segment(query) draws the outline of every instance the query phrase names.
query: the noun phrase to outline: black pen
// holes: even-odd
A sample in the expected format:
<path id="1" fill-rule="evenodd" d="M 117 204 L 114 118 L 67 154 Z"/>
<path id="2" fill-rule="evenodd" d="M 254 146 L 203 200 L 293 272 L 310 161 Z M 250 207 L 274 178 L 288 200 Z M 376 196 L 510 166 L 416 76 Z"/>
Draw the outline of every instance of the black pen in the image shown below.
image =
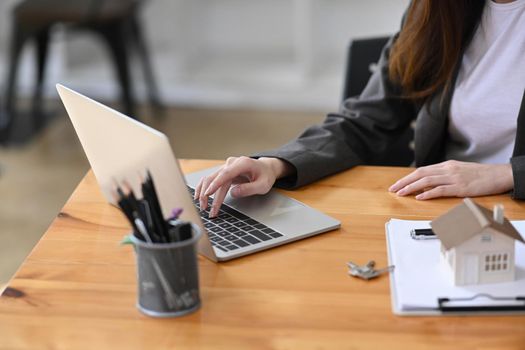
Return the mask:
<path id="1" fill-rule="evenodd" d="M 149 193 L 150 199 L 152 203 L 154 211 L 156 212 L 160 227 L 164 236 L 169 240 L 168 225 L 164 218 L 163 213 L 157 193 L 156 189 L 151 173 L 148 168 L 146 175 L 146 179 L 145 183 Z"/>
<path id="2" fill-rule="evenodd" d="M 125 180 L 123 182 L 124 190 L 123 192 L 127 201 L 129 206 L 131 207 L 133 219 L 132 221 L 138 229 L 139 233 L 144 236 L 143 231 L 146 230 L 149 237 L 152 242 L 161 242 L 163 241 L 162 237 L 157 234 L 151 227 L 147 227 L 148 221 L 148 207 L 144 206 L 142 202 L 137 199 L 130 184 Z M 137 218 L 139 218 L 143 226 L 143 230 L 142 231 L 137 225 Z"/>
<path id="3" fill-rule="evenodd" d="M 154 217 L 156 216 L 152 213 L 150 205 L 147 200 L 141 199 L 139 202 L 142 207 L 143 212 L 144 216 L 143 220 L 150 234 L 154 241 L 159 242 L 165 242 L 167 241 L 161 233 L 161 232 L 157 225 L 156 225 Z"/>
<path id="4" fill-rule="evenodd" d="M 147 182 L 143 182 L 142 185 L 143 200 L 148 206 L 151 221 L 152 225 L 159 236 L 163 238 L 164 241 L 168 241 L 169 237 L 167 233 L 166 225 L 163 218 L 162 213 L 160 206 L 156 201 L 151 189 Z"/>
<path id="5" fill-rule="evenodd" d="M 134 220 L 133 213 L 134 212 L 126 198 L 125 199 L 124 193 L 120 187 L 117 184 L 115 187 L 115 191 L 113 194 L 114 200 L 118 205 L 128 220 L 132 227 L 133 235 L 137 238 L 141 240 L 145 241 L 145 237 L 141 234 L 136 225 Z"/>
<path id="6" fill-rule="evenodd" d="M 140 214 L 141 218 L 143 217 L 141 209 L 139 204 L 136 198 L 132 188 L 130 184 L 125 180 L 123 182 L 124 190 L 123 192 L 125 197 L 132 208 L 132 209 Z"/>

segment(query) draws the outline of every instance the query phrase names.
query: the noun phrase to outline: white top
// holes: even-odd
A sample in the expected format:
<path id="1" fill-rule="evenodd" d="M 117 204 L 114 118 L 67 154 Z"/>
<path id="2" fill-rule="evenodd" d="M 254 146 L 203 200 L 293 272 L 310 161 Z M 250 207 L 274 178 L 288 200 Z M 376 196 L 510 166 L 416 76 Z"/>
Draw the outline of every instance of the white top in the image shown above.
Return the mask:
<path id="1" fill-rule="evenodd" d="M 480 25 L 464 55 L 458 76 L 450 110 L 449 137 L 446 153 L 447 159 L 495 164 L 509 163 L 513 151 L 516 133 L 517 119 L 525 87 L 525 0 L 516 0 L 510 3 L 502 4 L 487 1 Z"/>

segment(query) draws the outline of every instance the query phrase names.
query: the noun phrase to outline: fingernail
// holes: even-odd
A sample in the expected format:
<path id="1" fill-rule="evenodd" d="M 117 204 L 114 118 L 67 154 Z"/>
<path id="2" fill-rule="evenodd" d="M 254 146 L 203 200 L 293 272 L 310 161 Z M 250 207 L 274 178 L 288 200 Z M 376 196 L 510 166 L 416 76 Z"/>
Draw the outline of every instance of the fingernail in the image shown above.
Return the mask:
<path id="1" fill-rule="evenodd" d="M 233 189 L 232 187 L 231 194 L 232 196 L 236 197 L 240 195 L 240 191 L 238 187 L 234 187 Z"/>
<path id="2" fill-rule="evenodd" d="M 418 194 L 415 198 L 416 200 L 420 200 L 424 199 L 424 197 L 421 193 L 419 196 Z"/>
<path id="3" fill-rule="evenodd" d="M 406 194 L 406 190 L 404 189 L 400 189 L 402 190 L 397 191 L 397 193 L 395 193 L 399 196 L 402 196 Z"/>

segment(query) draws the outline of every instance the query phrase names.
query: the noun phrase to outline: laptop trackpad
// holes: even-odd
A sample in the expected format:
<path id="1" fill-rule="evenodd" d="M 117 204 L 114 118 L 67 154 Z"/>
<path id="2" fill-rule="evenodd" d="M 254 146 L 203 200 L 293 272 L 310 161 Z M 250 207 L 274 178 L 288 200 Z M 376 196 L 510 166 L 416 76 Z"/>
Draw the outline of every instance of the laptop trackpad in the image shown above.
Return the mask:
<path id="1" fill-rule="evenodd" d="M 278 231 L 285 233 L 302 233 L 307 227 L 312 228 L 312 223 L 308 222 L 313 210 L 305 205 L 295 200 L 280 194 L 273 190 L 265 195 L 260 195 L 241 198 L 234 198 L 229 195 L 225 198 L 225 203 L 246 215 Z"/>

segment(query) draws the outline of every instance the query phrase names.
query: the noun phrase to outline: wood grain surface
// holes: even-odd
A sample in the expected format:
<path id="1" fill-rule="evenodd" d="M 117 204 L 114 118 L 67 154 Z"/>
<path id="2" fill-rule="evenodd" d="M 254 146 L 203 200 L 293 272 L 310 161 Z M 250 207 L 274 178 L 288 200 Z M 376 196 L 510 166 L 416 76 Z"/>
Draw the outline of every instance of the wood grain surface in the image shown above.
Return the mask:
<path id="1" fill-rule="evenodd" d="M 358 167 L 287 194 L 340 220 L 341 229 L 225 263 L 216 264 L 199 256 L 202 308 L 197 312 L 179 319 L 156 319 L 145 316 L 136 309 L 136 278 L 134 254 L 131 247 L 118 245 L 130 228 L 119 211 L 105 202 L 91 172 L 86 175 L 43 237 L 19 270 L 0 299 L 0 349 L 188 349 L 192 348 L 233 349 L 525 349 L 525 316 L 463 317 L 401 317 L 391 314 L 389 280 L 385 277 L 366 282 L 347 276 L 346 261 L 351 260 L 363 264 L 373 258 L 381 268 L 387 261 L 384 225 L 391 217 L 410 219 L 431 219 L 458 203 L 459 199 L 443 199 L 421 202 L 410 197 L 400 198 L 387 192 L 387 187 L 412 169 L 384 167 Z M 510 219 L 525 219 L 525 203 L 511 200 L 507 195 L 477 198 L 482 205 L 490 206 L 501 201 Z M 196 171 L 220 163 L 216 161 L 186 160 L 181 162 L 185 172 Z"/>

